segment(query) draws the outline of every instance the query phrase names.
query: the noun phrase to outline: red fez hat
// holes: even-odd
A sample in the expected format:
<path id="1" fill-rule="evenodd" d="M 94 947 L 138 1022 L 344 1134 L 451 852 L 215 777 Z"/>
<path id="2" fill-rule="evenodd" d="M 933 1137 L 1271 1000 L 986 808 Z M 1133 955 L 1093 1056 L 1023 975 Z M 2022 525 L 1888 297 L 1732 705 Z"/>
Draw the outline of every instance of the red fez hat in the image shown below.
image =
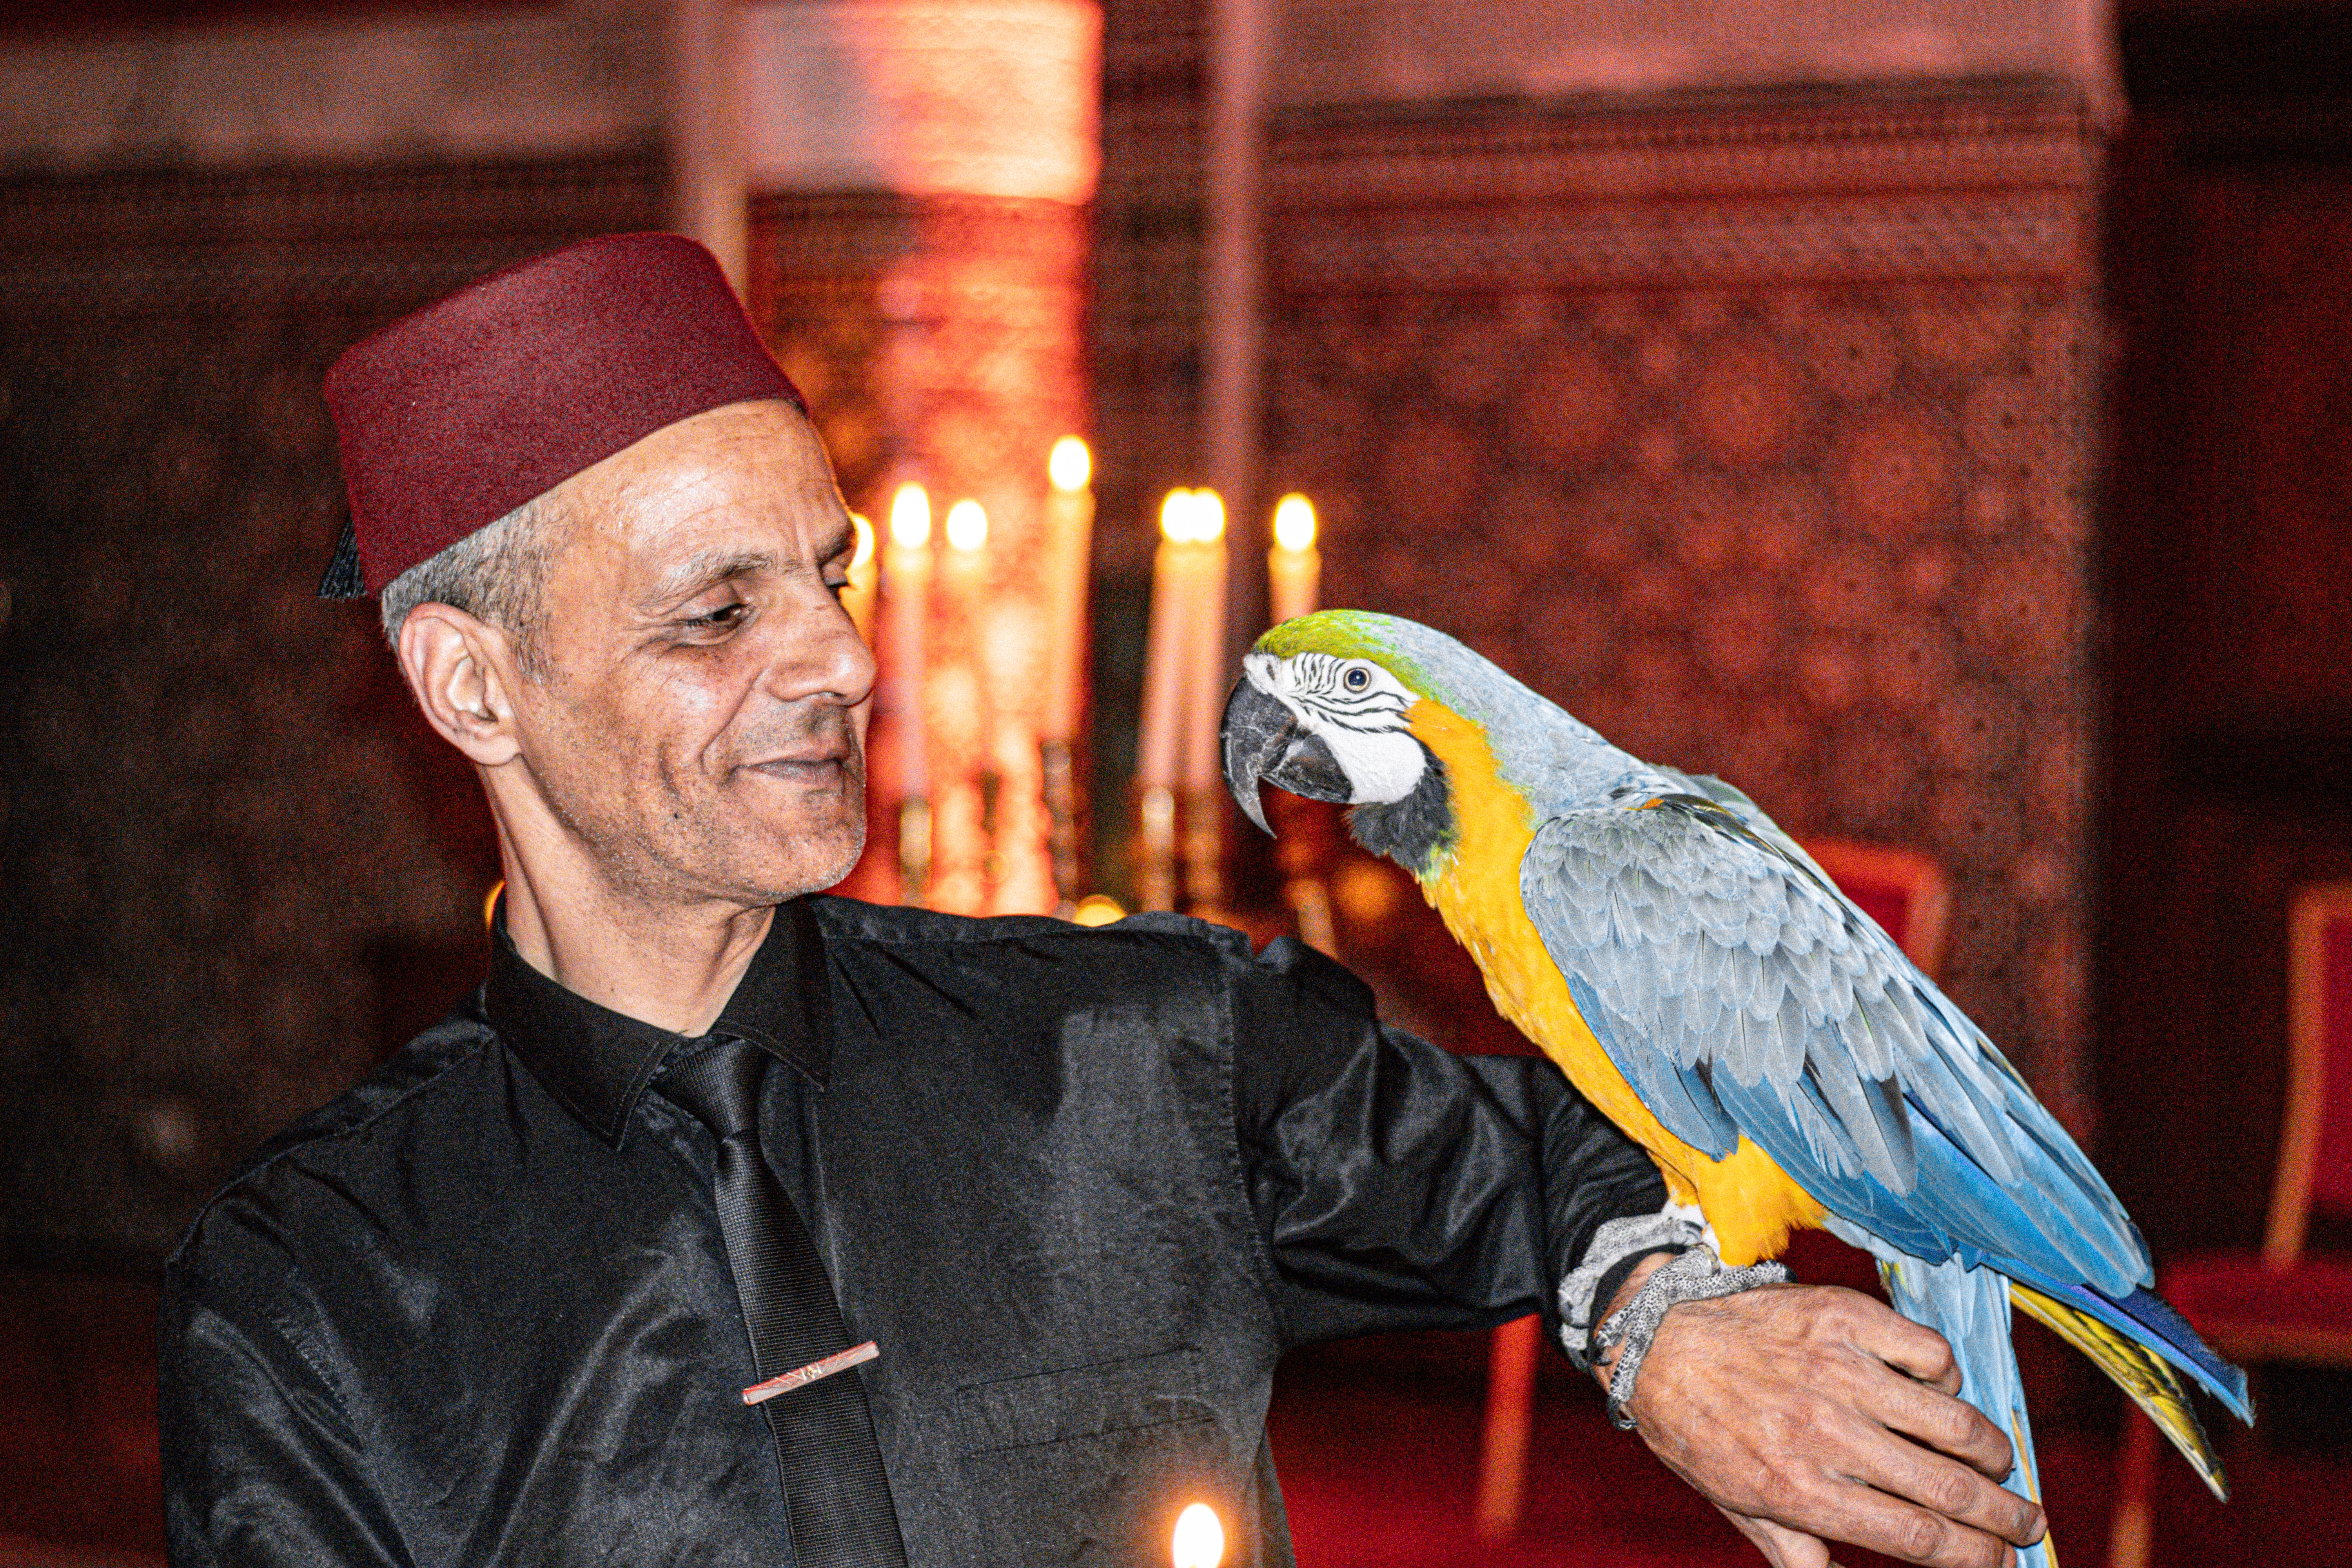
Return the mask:
<path id="1" fill-rule="evenodd" d="M 714 258 L 701 245 L 674 235 L 646 233 L 594 238 L 499 272 L 383 329 L 345 353 L 326 374 L 325 395 L 337 429 L 352 519 L 320 592 L 331 598 L 372 596 L 404 572 L 648 434 L 693 415 L 730 403 L 776 397 L 806 406 L 763 345 Z"/>

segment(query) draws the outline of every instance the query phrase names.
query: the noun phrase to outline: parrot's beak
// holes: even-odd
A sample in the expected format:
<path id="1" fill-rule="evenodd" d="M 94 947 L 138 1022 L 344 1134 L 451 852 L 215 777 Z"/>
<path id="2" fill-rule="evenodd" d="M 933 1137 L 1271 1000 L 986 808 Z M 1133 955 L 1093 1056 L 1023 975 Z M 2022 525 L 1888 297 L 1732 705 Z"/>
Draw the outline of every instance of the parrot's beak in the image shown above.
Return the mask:
<path id="1" fill-rule="evenodd" d="M 1261 782 L 1311 799 L 1339 802 L 1351 801 L 1354 792 L 1350 780 L 1324 742 L 1299 725 L 1288 708 L 1245 676 L 1234 688 L 1223 715 L 1222 731 L 1224 778 L 1238 805 L 1261 830 L 1272 833 L 1260 799 Z"/>

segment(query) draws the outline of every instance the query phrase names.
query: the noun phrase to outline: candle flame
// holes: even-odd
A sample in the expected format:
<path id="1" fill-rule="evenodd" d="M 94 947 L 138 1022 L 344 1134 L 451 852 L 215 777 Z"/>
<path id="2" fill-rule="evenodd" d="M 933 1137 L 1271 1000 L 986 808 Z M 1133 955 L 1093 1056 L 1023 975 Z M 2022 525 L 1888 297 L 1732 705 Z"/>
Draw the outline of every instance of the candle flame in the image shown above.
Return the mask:
<path id="1" fill-rule="evenodd" d="M 983 547 L 988 536 L 988 521 L 984 510 L 976 500 L 966 499 L 955 502 L 948 511 L 945 521 L 946 539 L 950 547 L 961 552 L 974 552 Z"/>
<path id="2" fill-rule="evenodd" d="M 872 561 L 875 552 L 875 534 L 871 521 L 861 514 L 853 512 L 850 517 L 855 532 L 855 549 L 849 570 L 853 573 L 858 572 Z"/>
<path id="3" fill-rule="evenodd" d="M 1214 489 L 1202 489 L 1192 491 L 1192 536 L 1195 542 L 1202 543 L 1215 542 L 1223 536 L 1225 527 L 1224 509 L 1221 499 Z"/>
<path id="4" fill-rule="evenodd" d="M 1206 1504 L 1195 1502 L 1186 1507 L 1178 1517 L 1173 1532 L 1172 1546 L 1173 1568 L 1219 1568 L 1225 1544 L 1223 1526 L 1216 1512 Z"/>
<path id="5" fill-rule="evenodd" d="M 1170 491 L 1163 499 L 1160 514 L 1160 525 L 1162 535 L 1169 542 L 1184 543 L 1192 542 L 1192 491 L 1180 488 Z"/>
<path id="6" fill-rule="evenodd" d="M 1304 495 L 1293 492 L 1281 498 L 1275 511 L 1273 528 L 1276 541 L 1280 549 L 1296 553 L 1313 548 L 1317 534 L 1317 516 L 1311 500 Z"/>
<path id="7" fill-rule="evenodd" d="M 929 543 L 931 528 L 930 508 L 928 495 L 921 486 L 910 482 L 901 485 L 894 495 L 890 507 L 889 531 L 892 543 L 906 548 L 919 548 Z"/>
<path id="8" fill-rule="evenodd" d="M 1055 442 L 1049 455 L 1049 477 L 1055 489 L 1066 492 L 1074 492 L 1087 489 L 1091 472 L 1091 456 L 1086 442 L 1076 435 L 1066 435 Z"/>

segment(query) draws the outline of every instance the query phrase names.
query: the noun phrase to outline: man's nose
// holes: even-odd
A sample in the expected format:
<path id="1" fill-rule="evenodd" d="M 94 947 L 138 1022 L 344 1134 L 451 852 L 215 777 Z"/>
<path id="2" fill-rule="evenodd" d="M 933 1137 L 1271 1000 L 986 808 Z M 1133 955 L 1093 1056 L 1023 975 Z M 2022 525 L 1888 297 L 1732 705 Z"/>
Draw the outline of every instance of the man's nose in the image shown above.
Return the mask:
<path id="1" fill-rule="evenodd" d="M 829 593 L 799 612 L 785 644 L 772 661 L 763 682 L 776 697 L 789 701 L 828 695 L 848 708 L 863 702 L 871 693 L 877 675 L 874 655 L 842 605 Z"/>

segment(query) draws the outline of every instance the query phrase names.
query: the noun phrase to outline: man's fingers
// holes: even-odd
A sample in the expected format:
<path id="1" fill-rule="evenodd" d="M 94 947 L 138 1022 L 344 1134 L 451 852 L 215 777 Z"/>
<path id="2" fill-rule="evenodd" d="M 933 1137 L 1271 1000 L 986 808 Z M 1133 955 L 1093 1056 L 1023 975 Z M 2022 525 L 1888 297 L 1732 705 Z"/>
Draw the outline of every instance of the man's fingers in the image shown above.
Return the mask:
<path id="1" fill-rule="evenodd" d="M 1822 1541 L 1769 1520 L 1743 1515 L 1718 1505 L 1718 1511 L 1755 1545 L 1772 1568 L 1838 1568 Z"/>
<path id="2" fill-rule="evenodd" d="M 2023 1547 L 2042 1538 L 2047 1528 L 2042 1510 L 2031 1501 L 1993 1483 L 1962 1464 L 1906 1444 L 1894 1443 L 1876 1453 L 1873 1474 L 1857 1477 L 1898 1500 L 1913 1503 L 1933 1513 Z"/>
<path id="3" fill-rule="evenodd" d="M 1847 1481 L 1837 1487 L 1834 1500 L 1829 1505 L 1835 1521 L 1829 1533 L 1859 1547 L 1926 1568 L 1999 1568 L 2013 1560 L 2010 1546 L 1993 1534 L 1964 1524 L 1858 1482 Z"/>
<path id="4" fill-rule="evenodd" d="M 2010 1442 L 1995 1423 L 1955 1397 L 1961 1380 L 1942 1337 L 1853 1292 L 1780 1286 L 1676 1308 L 1662 1323 L 1632 1405 L 1644 1437 L 1664 1459 L 1730 1514 L 1775 1568 L 1828 1568 L 1827 1541 L 1842 1541 L 1927 1568 L 2001 1568 L 2043 1531 L 2040 1510 L 1993 1484 L 2011 1469 Z"/>
<path id="5" fill-rule="evenodd" d="M 1857 1347 L 1916 1380 L 1955 1395 L 1962 1386 L 1959 1371 L 1948 1343 L 1937 1331 L 1914 1322 L 1874 1300 L 1859 1296 L 1848 1305 L 1851 1331 Z"/>
<path id="6" fill-rule="evenodd" d="M 2014 1453 L 2009 1437 L 1972 1405 L 1939 1389 L 1894 1375 L 1869 1379 L 1858 1403 L 1889 1428 L 1959 1460 L 1997 1482 L 2006 1479 L 2014 1466 Z"/>
<path id="7" fill-rule="evenodd" d="M 1887 1371 L 1865 1377 L 1856 1403 L 1859 1414 L 1876 1418 L 1888 1432 L 1857 1445 L 1854 1477 L 1889 1494 L 2022 1546 L 2039 1539 L 2044 1528 L 2041 1509 L 1999 1485 L 2014 1468 L 2011 1441 L 1979 1409 L 1952 1395 Z"/>

